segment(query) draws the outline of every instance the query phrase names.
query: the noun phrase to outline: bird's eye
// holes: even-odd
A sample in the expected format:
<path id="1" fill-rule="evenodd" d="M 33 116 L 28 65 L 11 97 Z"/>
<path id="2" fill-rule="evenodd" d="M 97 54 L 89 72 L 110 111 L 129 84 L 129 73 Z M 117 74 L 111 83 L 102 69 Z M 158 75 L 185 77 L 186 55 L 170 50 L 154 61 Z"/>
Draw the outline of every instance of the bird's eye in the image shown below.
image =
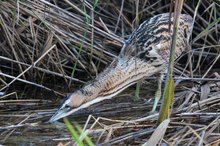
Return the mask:
<path id="1" fill-rule="evenodd" d="M 66 104 L 65 107 L 66 108 L 72 108 L 70 105 Z"/>
<path id="2" fill-rule="evenodd" d="M 63 106 L 59 109 L 71 109 L 73 107 L 69 106 L 71 105 L 66 104 L 62 105 Z"/>

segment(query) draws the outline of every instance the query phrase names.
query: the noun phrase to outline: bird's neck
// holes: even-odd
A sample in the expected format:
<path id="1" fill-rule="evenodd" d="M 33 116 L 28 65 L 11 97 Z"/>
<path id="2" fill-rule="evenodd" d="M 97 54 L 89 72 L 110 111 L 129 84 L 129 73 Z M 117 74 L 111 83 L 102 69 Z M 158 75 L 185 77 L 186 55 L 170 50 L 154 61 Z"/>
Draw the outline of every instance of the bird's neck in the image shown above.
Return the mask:
<path id="1" fill-rule="evenodd" d="M 144 77 L 150 76 L 162 70 L 164 68 L 161 66 L 161 62 L 148 63 L 137 58 L 118 58 L 113 61 L 110 66 L 106 68 L 103 72 L 98 75 L 95 80 L 84 86 L 81 90 L 81 92 L 87 95 L 87 99 L 85 99 L 85 103 L 86 102 L 96 99 L 94 98 L 102 98 L 109 99 L 114 96 L 116 95 L 128 87 L 136 83 L 136 82 Z"/>

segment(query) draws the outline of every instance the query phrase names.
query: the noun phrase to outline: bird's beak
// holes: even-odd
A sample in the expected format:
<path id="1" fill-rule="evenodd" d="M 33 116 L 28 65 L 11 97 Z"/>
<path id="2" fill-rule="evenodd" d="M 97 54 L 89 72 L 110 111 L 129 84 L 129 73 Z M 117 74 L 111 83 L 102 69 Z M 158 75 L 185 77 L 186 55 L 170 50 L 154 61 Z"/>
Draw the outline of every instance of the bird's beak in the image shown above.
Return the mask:
<path id="1" fill-rule="evenodd" d="M 51 122 L 51 123 L 56 121 L 62 118 L 70 115 L 80 110 L 88 107 L 93 104 L 101 101 L 105 99 L 109 99 L 112 97 L 108 98 L 110 97 L 106 98 L 98 98 L 89 102 L 85 103 L 80 106 L 75 108 L 67 107 L 62 107 L 50 118 L 49 122 Z"/>
<path id="2" fill-rule="evenodd" d="M 62 108 L 62 107 L 50 118 L 49 122 L 54 122 L 64 117 L 68 116 L 70 111 L 71 111 L 71 108 L 70 107 L 66 107 Z"/>

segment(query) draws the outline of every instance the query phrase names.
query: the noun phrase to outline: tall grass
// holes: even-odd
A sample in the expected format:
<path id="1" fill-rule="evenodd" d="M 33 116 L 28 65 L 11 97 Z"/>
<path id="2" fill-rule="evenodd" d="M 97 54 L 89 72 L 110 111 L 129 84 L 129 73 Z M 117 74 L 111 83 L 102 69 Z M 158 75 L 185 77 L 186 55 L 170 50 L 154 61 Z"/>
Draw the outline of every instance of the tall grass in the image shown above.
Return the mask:
<path id="1" fill-rule="evenodd" d="M 77 86 L 82 85 L 91 79 L 95 78 L 96 74 L 104 69 L 120 51 L 124 42 L 137 26 L 136 21 L 141 22 L 157 14 L 170 12 L 170 1 L 138 0 L 123 1 L 113 0 L 57 1 L 7 0 L 0 0 L 0 93 L 5 93 L 1 98 L 1 124 L 0 130 L 4 132 L 1 133 L 0 139 L 9 140 L 16 139 L 23 134 L 22 128 L 26 129 L 27 126 L 31 126 L 40 121 L 44 118 L 48 118 L 52 112 L 48 113 L 48 109 L 52 111 L 48 105 L 52 101 L 61 100 L 53 95 L 40 96 L 47 90 L 62 96 Z M 166 134 L 160 133 L 161 142 L 170 145 L 183 145 L 187 143 L 190 145 L 213 145 L 219 143 L 219 105 L 220 101 L 219 92 L 220 64 L 219 60 L 220 16 L 220 8 L 217 2 L 208 0 L 188 0 L 184 2 L 182 12 L 194 16 L 194 26 L 190 40 L 189 49 L 186 53 L 175 61 L 174 78 L 166 81 L 168 81 L 165 92 L 172 98 L 174 93 L 173 88 L 175 88 L 175 94 L 173 112 L 171 113 L 173 99 L 166 100 L 170 103 L 165 105 L 162 111 L 166 111 L 165 117 L 170 119 L 168 130 L 166 121 L 162 127 Z M 153 131 L 160 132 L 160 127 L 156 128 L 158 114 L 146 116 L 141 112 L 147 113 L 151 109 L 142 102 L 134 102 L 126 99 L 125 101 L 119 101 L 111 100 L 112 104 L 106 104 L 108 108 L 103 105 L 98 107 L 102 111 L 100 115 L 105 116 L 105 118 L 97 117 L 95 121 L 88 121 L 92 126 L 87 128 L 97 133 L 91 136 L 94 143 L 101 144 L 119 144 L 138 145 L 143 144 L 151 138 Z M 74 125 L 75 133 L 71 130 L 71 135 L 78 135 L 77 144 L 89 144 L 84 141 L 80 141 L 79 136 L 82 133 L 79 127 Z M 150 90 L 148 86 L 142 86 L 142 89 L 138 91 L 144 95 L 149 94 Z M 122 93 L 121 96 L 124 97 L 135 94 L 133 90 L 128 93 Z M 115 114 L 114 120 L 106 119 Z M 17 93 L 16 96 L 11 95 L 10 93 Z M 153 77 L 148 80 L 156 80 Z M 66 86 L 70 88 L 67 92 Z M 172 73 L 168 75 L 172 78 Z M 32 105 L 29 110 L 28 105 Z M 167 94 L 163 97 L 169 97 Z M 56 108 L 57 104 L 52 106 Z"/>

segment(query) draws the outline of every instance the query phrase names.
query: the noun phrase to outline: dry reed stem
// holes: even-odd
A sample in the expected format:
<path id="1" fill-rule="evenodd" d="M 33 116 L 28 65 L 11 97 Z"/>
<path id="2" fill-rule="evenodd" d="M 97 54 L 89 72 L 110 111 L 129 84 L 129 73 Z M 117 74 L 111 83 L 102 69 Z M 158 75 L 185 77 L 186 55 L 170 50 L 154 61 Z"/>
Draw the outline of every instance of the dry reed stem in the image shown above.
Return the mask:
<path id="1" fill-rule="evenodd" d="M 34 127 L 36 122 L 43 121 L 48 118 L 54 113 L 56 105 L 47 106 L 52 102 L 48 97 L 30 96 L 26 94 L 26 90 L 18 91 L 13 88 L 17 86 L 17 81 L 37 87 L 63 95 L 64 89 L 59 87 L 60 83 L 64 88 L 81 85 L 93 78 L 111 62 L 113 58 L 117 56 L 124 42 L 138 25 L 146 19 L 159 13 L 164 13 L 169 11 L 170 3 L 163 1 L 144 0 L 120 1 L 100 0 L 95 9 L 93 1 L 88 0 L 82 1 L 72 1 L 66 0 L 63 2 L 57 1 L 54 3 L 43 0 L 35 1 L 28 0 L 24 1 L 7 0 L 0 2 L 0 89 L 7 88 L 5 96 L 0 97 L 2 106 L 0 110 L 1 126 L 1 134 L 0 139 L 8 140 L 17 139 L 20 131 L 21 136 L 27 132 L 20 129 Z M 194 17 L 194 27 L 192 31 L 192 37 L 190 40 L 190 49 L 185 55 L 177 60 L 175 66 L 175 80 L 176 93 L 174 111 L 171 117 L 171 121 L 160 144 L 177 145 L 181 145 L 185 144 L 194 145 L 216 145 L 220 143 L 219 131 L 220 81 L 219 50 L 220 26 L 217 22 L 211 27 L 209 25 L 220 17 L 219 5 L 209 0 L 197 1 L 185 1 L 183 9 L 183 13 L 187 13 Z M 135 114 L 134 109 L 142 110 L 148 109 L 146 103 L 142 102 L 134 105 L 130 107 L 122 106 L 118 103 L 108 104 L 110 107 L 106 112 L 101 105 L 98 109 L 103 110 L 102 117 L 91 117 L 86 122 L 84 130 L 98 144 L 122 144 L 139 145 L 143 144 L 148 140 L 155 129 L 155 125 L 158 114 L 152 115 L 145 115 L 140 117 Z M 71 139 L 62 135 L 71 135 L 65 131 L 60 130 L 63 134 L 51 137 L 50 141 L 55 141 L 56 144 L 64 140 L 68 140 L 67 145 Z M 131 112 L 130 118 L 124 116 L 123 120 L 118 120 L 118 113 L 124 113 Z M 141 98 L 149 94 L 149 90 L 141 90 Z M 109 111 L 117 114 L 112 120 L 108 116 Z M 133 96 L 134 91 L 127 93 L 121 94 L 125 96 Z M 53 84 L 56 79 L 55 85 L 51 87 L 47 84 L 49 80 Z M 57 47 L 46 53 L 54 44 Z M 47 54 L 43 59 L 37 60 L 45 53 Z M 156 80 L 152 76 L 146 80 Z M 46 124 L 39 123 L 38 128 Z M 188 53 L 188 61 L 185 60 Z M 51 131 L 51 127 L 45 130 Z M 153 102 L 149 102 L 151 107 Z M 38 131 L 33 130 L 35 134 Z"/>

